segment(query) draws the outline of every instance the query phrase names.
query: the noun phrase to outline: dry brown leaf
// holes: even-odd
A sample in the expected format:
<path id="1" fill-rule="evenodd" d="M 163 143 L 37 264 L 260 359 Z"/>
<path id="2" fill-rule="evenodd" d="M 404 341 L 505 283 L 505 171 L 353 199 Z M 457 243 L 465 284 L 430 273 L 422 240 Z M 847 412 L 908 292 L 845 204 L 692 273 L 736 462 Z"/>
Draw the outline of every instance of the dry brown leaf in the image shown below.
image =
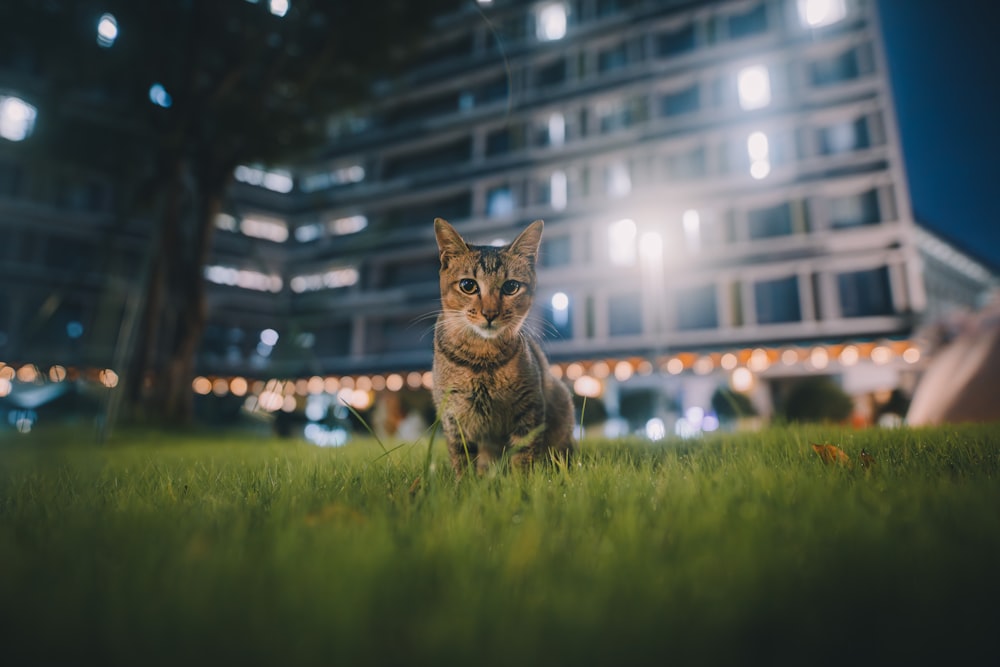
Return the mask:
<path id="1" fill-rule="evenodd" d="M 811 445 L 824 463 L 829 464 L 838 464 L 850 467 L 851 463 L 850 457 L 841 449 L 835 445 L 827 444 L 817 444 L 811 443 Z"/>

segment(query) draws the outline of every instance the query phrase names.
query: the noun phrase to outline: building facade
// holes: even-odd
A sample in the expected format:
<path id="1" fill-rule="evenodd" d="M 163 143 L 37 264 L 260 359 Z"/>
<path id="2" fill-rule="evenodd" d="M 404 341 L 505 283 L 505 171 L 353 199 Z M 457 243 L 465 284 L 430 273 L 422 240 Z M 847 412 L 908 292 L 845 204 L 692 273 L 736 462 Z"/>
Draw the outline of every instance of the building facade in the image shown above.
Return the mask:
<path id="1" fill-rule="evenodd" d="M 247 390 L 259 402 L 267 378 L 291 378 L 300 396 L 342 393 L 361 408 L 401 387 L 427 387 L 438 287 L 433 218 L 445 217 L 473 244 L 506 243 L 534 218 L 546 221 L 532 329 L 544 340 L 557 372 L 582 395 L 603 399 L 610 416 L 625 415 L 630 431 L 654 419 L 668 429 L 711 428 L 711 397 L 725 385 L 750 394 L 759 413 L 772 413 L 784 382 L 805 375 L 834 375 L 868 418 L 887 391 L 911 383 L 923 361 L 918 327 L 956 307 L 972 307 L 995 279 L 988 269 L 914 223 L 875 5 L 872 0 L 544 0 L 540 2 L 493 0 L 440 19 L 422 55 L 402 79 L 377 85 L 377 99 L 362 113 L 329 119 L 331 141 L 309 161 L 280 170 L 240 167 L 225 216 L 220 215 L 209 280 L 211 320 L 200 359 L 199 393 L 223 393 L 233 378 L 259 381 Z M 37 232 L 7 216 L 15 244 L 6 246 L 5 267 L 14 272 L 38 263 L 19 249 Z M 18 330 L 17 309 L 7 299 L 7 331 Z M 301 406 L 302 400 L 271 401 L 268 408 Z"/>

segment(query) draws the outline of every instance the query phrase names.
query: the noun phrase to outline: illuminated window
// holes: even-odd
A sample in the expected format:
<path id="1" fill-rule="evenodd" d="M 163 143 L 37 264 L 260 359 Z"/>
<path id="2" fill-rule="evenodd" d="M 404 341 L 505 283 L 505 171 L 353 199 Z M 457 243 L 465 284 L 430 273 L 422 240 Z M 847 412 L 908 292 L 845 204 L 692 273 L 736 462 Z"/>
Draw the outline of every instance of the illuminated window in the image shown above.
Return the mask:
<path id="1" fill-rule="evenodd" d="M 568 183 L 565 171 L 557 170 L 551 174 L 550 178 L 549 197 L 549 202 L 553 209 L 558 210 L 562 210 L 566 208 L 568 201 Z"/>
<path id="2" fill-rule="evenodd" d="M 505 216 L 513 214 L 515 207 L 515 198 L 510 186 L 504 185 L 490 189 L 487 194 L 487 215 L 491 217 Z"/>
<path id="3" fill-rule="evenodd" d="M 548 121 L 548 144 L 552 146 L 560 146 L 565 143 L 566 131 L 565 119 L 562 113 L 557 112 L 550 115 Z"/>
<path id="4" fill-rule="evenodd" d="M 636 262 L 636 250 L 637 228 L 635 222 L 630 219 L 623 219 L 611 224 L 608 229 L 608 240 L 609 258 L 612 264 L 622 266 L 633 266 Z"/>
<path id="5" fill-rule="evenodd" d="M 328 222 L 327 226 L 330 232 L 336 235 L 347 235 L 359 232 L 368 227 L 368 220 L 366 216 L 362 215 L 353 215 L 334 219 Z"/>
<path id="6" fill-rule="evenodd" d="M 605 191 L 608 196 L 614 198 L 622 197 L 628 195 L 632 189 L 632 184 L 630 172 L 627 164 L 623 162 L 617 162 L 608 166 L 605 171 Z"/>
<path id="7" fill-rule="evenodd" d="M 848 121 L 825 127 L 819 130 L 819 152 L 823 155 L 837 154 L 870 147 L 871 143 L 867 124 L 864 118 L 860 118 L 852 122 Z"/>
<path id="8" fill-rule="evenodd" d="M 31 132 L 35 129 L 35 119 L 38 115 L 38 109 L 18 97 L 5 97 L 0 94 L 0 136 L 9 141 L 23 141 L 31 136 Z"/>
<path id="9" fill-rule="evenodd" d="M 304 192 L 313 192 L 333 187 L 361 182 L 365 179 L 366 173 L 364 167 L 358 164 L 307 174 L 301 178 L 300 187 Z"/>
<path id="10" fill-rule="evenodd" d="M 294 235 L 297 241 L 301 243 L 305 243 L 317 240 L 323 235 L 323 225 L 319 223 L 312 223 L 310 224 L 301 225 L 295 228 Z"/>
<path id="11" fill-rule="evenodd" d="M 559 339 L 572 339 L 572 302 L 569 296 L 563 292 L 556 292 L 553 296 L 542 304 L 542 317 L 545 323 L 541 328 L 545 337 Z"/>
<path id="12" fill-rule="evenodd" d="M 698 210 L 689 209 L 684 211 L 682 218 L 682 224 L 686 243 L 689 250 L 697 252 L 701 246 L 701 222 Z"/>
<path id="13" fill-rule="evenodd" d="M 770 152 L 769 143 L 767 135 L 759 131 L 750 134 L 747 139 L 747 151 L 750 161 L 750 173 L 753 178 L 759 180 L 765 178 L 770 172 L 771 167 L 770 162 Z"/>
<path id="14" fill-rule="evenodd" d="M 215 284 L 238 287 L 255 291 L 278 293 L 282 290 L 283 282 L 280 276 L 266 274 L 258 271 L 238 269 L 234 267 L 213 265 L 205 267 L 205 278 Z"/>
<path id="15" fill-rule="evenodd" d="M 286 222 L 280 219 L 260 216 L 248 216 L 241 219 L 239 227 L 240 231 L 247 236 L 258 238 L 278 243 L 284 243 L 288 238 L 288 227 Z"/>
<path id="16" fill-rule="evenodd" d="M 536 35 L 540 41 L 553 41 L 561 39 L 565 36 L 567 27 L 567 9 L 565 4 L 561 2 L 555 2 L 539 7 L 536 14 Z"/>
<path id="17" fill-rule="evenodd" d="M 278 17 L 284 17 L 290 9 L 290 0 L 269 0 L 269 11 L 274 15 Z"/>
<path id="18" fill-rule="evenodd" d="M 323 272 L 296 275 L 290 282 L 290 286 L 293 292 L 301 293 L 346 287 L 356 284 L 361 276 L 354 266 L 332 268 Z"/>
<path id="19" fill-rule="evenodd" d="M 845 18 L 846 14 L 846 8 L 844 0 L 798 0 L 798 6 L 800 18 L 804 26 L 812 28 L 817 28 L 834 24 Z"/>
<path id="20" fill-rule="evenodd" d="M 234 233 L 238 231 L 238 224 L 236 218 L 230 214 L 220 213 L 215 217 L 215 228 Z"/>
<path id="21" fill-rule="evenodd" d="M 768 70 L 764 65 L 755 65 L 744 68 L 738 73 L 737 82 L 739 101 L 741 108 L 745 110 L 752 110 L 767 107 L 771 101 L 771 89 Z"/>
<path id="22" fill-rule="evenodd" d="M 293 179 L 290 172 L 283 170 L 267 170 L 254 166 L 240 165 L 235 169 L 234 174 L 235 179 L 240 182 L 260 187 L 283 194 L 291 191 L 293 187 Z"/>

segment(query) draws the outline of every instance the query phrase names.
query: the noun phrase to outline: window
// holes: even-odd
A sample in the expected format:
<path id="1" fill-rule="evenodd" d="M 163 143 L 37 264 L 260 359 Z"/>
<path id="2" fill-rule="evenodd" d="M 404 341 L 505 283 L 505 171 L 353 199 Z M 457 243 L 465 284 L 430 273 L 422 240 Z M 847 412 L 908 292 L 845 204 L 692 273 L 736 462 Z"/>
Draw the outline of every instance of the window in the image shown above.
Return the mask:
<path id="1" fill-rule="evenodd" d="M 741 69 L 737 76 L 737 87 L 740 107 L 745 110 L 753 110 L 766 107 L 771 103 L 771 90 L 769 72 L 765 65 L 753 65 Z"/>
<path id="2" fill-rule="evenodd" d="M 511 187 L 508 184 L 491 188 L 487 193 L 487 215 L 491 217 L 497 217 L 510 215 L 514 212 L 516 205 L 514 194 Z"/>
<path id="3" fill-rule="evenodd" d="M 677 310 L 677 329 L 684 330 L 714 329 L 718 327 L 718 319 L 716 297 L 716 290 L 714 284 L 678 290 L 676 294 Z"/>
<path id="4" fill-rule="evenodd" d="M 829 203 L 830 226 L 836 229 L 876 224 L 881 220 L 879 208 L 877 190 L 873 189 L 859 194 L 831 199 Z"/>
<path id="5" fill-rule="evenodd" d="M 751 176 L 755 179 L 759 180 L 765 178 L 770 172 L 771 167 L 770 160 L 770 143 L 766 134 L 762 132 L 758 131 L 750 134 L 747 139 L 747 152 L 750 166 L 749 168 Z"/>
<path id="6" fill-rule="evenodd" d="M 635 222 L 630 219 L 621 219 L 608 226 L 608 250 L 611 263 L 618 266 L 635 266 L 637 254 L 636 250 L 637 230 Z"/>
<path id="7" fill-rule="evenodd" d="M 544 336 L 551 339 L 569 339 L 573 337 L 572 316 L 572 302 L 568 295 L 562 292 L 557 292 L 548 299 L 542 301 L 541 306 L 543 325 L 541 329 Z"/>
<path id="8" fill-rule="evenodd" d="M 536 85 L 541 86 L 552 86 L 560 84 L 566 81 L 567 66 L 565 57 L 543 65 L 538 68 L 536 72 Z"/>
<path id="9" fill-rule="evenodd" d="M 564 144 L 566 140 L 566 123 L 565 116 L 560 112 L 554 112 L 546 118 L 539 134 L 539 145 L 546 146 L 560 146 Z"/>
<path id="10" fill-rule="evenodd" d="M 814 62 L 809 65 L 809 74 L 812 85 L 819 87 L 833 85 L 858 78 L 861 74 L 857 51 L 853 48 L 834 57 Z"/>
<path id="11" fill-rule="evenodd" d="M 609 299 L 608 307 L 609 319 L 609 336 L 622 336 L 637 335 L 642 333 L 642 304 L 641 293 L 636 292 L 618 294 Z"/>
<path id="12" fill-rule="evenodd" d="M 859 149 L 867 148 L 871 146 L 867 123 L 863 117 L 853 121 L 844 122 L 819 129 L 819 152 L 823 155 L 839 154 Z"/>
<path id="13" fill-rule="evenodd" d="M 471 138 L 466 137 L 442 146 L 392 157 L 386 160 L 384 168 L 384 178 L 388 179 L 426 172 L 428 170 L 444 167 L 455 167 L 469 161 L 471 154 Z"/>
<path id="14" fill-rule="evenodd" d="M 666 160 L 667 173 L 671 179 L 682 181 L 695 179 L 706 176 L 706 150 L 700 146 L 682 153 L 668 156 Z"/>
<path id="15" fill-rule="evenodd" d="M 697 111 L 700 107 L 700 89 L 697 83 L 686 88 L 665 94 L 660 97 L 660 112 L 662 116 L 669 117 L 681 115 Z"/>
<path id="16" fill-rule="evenodd" d="M 754 286 L 754 292 L 757 321 L 760 324 L 770 324 L 801 321 L 801 316 L 797 277 L 792 276 L 785 278 L 756 282 Z"/>
<path id="17" fill-rule="evenodd" d="M 375 336 L 371 336 L 367 339 L 368 345 L 367 353 L 373 353 L 398 352 L 420 350 L 426 349 L 428 344 L 421 327 L 414 327 L 412 318 L 404 317 L 383 320 Z"/>
<path id="18" fill-rule="evenodd" d="M 554 210 L 561 210 L 565 209 L 568 203 L 568 181 L 566 173 L 561 170 L 557 170 L 550 175 L 548 192 L 549 198 L 548 202 Z"/>
<path id="19" fill-rule="evenodd" d="M 607 166 L 605 170 L 605 193 L 608 197 L 615 198 L 623 197 L 629 194 L 632 189 L 632 181 L 629 167 L 627 163 L 623 162 L 616 162 Z"/>
<path id="20" fill-rule="evenodd" d="M 562 39 L 566 35 L 567 23 L 567 6 L 561 2 L 554 2 L 538 7 L 536 14 L 536 36 L 541 41 L 553 41 Z"/>
<path id="21" fill-rule="evenodd" d="M 486 81 L 463 93 L 460 102 L 460 108 L 467 110 L 472 107 L 485 105 L 495 101 L 507 99 L 509 82 L 508 78 L 505 74 Z"/>
<path id="22" fill-rule="evenodd" d="M 623 68 L 629 64 L 629 60 L 628 43 L 623 41 L 611 48 L 600 51 L 598 55 L 598 72 L 604 73 Z"/>
<path id="23" fill-rule="evenodd" d="M 656 37 L 655 46 L 657 55 L 663 57 L 673 56 L 687 53 L 694 50 L 696 41 L 694 24 L 688 24 L 678 29 L 660 33 Z"/>
<path id="24" fill-rule="evenodd" d="M 540 265 L 544 268 L 553 268 L 571 265 L 572 255 L 571 249 L 572 245 L 570 235 L 559 236 L 547 237 L 543 239 L 539 256 Z"/>
<path id="25" fill-rule="evenodd" d="M 786 202 L 776 206 L 748 211 L 748 234 L 750 239 L 760 239 L 788 235 L 792 234 L 791 206 Z"/>
<path id="26" fill-rule="evenodd" d="M 760 34 L 766 32 L 768 28 L 767 15 L 767 9 L 765 4 L 761 3 L 748 11 L 741 14 L 730 15 L 727 19 L 729 35 L 731 39 L 738 39 Z"/>
<path id="27" fill-rule="evenodd" d="M 889 315 L 894 311 L 892 301 L 889 277 L 887 266 L 875 269 L 837 274 L 837 279 L 842 317 L 857 317 Z"/>
<path id="28" fill-rule="evenodd" d="M 487 157 L 505 154 L 525 147 L 527 143 L 525 129 L 522 124 L 517 124 L 492 131 L 487 134 L 486 140 L 485 153 Z"/>
<path id="29" fill-rule="evenodd" d="M 847 15 L 844 0 L 798 0 L 798 8 L 801 22 L 805 27 L 817 28 L 837 23 Z"/>
<path id="30" fill-rule="evenodd" d="M 647 119 L 647 110 L 645 98 L 638 96 L 634 96 L 627 99 L 610 101 L 598 104 L 597 110 L 600 132 L 606 134 L 626 129 L 643 122 Z"/>

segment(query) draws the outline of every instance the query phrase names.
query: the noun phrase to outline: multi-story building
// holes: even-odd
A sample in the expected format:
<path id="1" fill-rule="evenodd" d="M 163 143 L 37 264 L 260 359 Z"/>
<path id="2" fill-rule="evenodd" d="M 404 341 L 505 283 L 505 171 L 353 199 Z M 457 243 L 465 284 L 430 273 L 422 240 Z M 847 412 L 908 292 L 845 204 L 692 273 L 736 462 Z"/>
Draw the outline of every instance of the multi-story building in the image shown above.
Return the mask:
<path id="1" fill-rule="evenodd" d="M 349 387 L 361 403 L 399 388 L 429 383 L 432 331 L 438 301 L 437 256 L 431 221 L 443 216 L 473 243 L 502 243 L 535 218 L 546 220 L 533 329 L 544 338 L 555 368 L 582 396 L 603 397 L 610 412 L 641 420 L 669 411 L 697 428 L 717 388 L 728 384 L 752 394 L 759 410 L 768 414 L 784 380 L 807 374 L 835 374 L 850 393 L 863 398 L 907 384 L 921 364 L 919 324 L 956 306 L 972 307 L 995 278 L 987 268 L 914 223 L 874 0 L 493 0 L 440 19 L 421 57 L 401 80 L 379 85 L 375 102 L 364 113 L 330 119 L 331 143 L 307 163 L 271 171 L 250 166 L 239 169 L 227 215 L 221 216 L 212 266 L 207 267 L 212 318 L 199 365 L 207 378 L 294 378 L 303 394 Z M 15 224 L 14 235 L 27 238 L 36 233 Z"/>

